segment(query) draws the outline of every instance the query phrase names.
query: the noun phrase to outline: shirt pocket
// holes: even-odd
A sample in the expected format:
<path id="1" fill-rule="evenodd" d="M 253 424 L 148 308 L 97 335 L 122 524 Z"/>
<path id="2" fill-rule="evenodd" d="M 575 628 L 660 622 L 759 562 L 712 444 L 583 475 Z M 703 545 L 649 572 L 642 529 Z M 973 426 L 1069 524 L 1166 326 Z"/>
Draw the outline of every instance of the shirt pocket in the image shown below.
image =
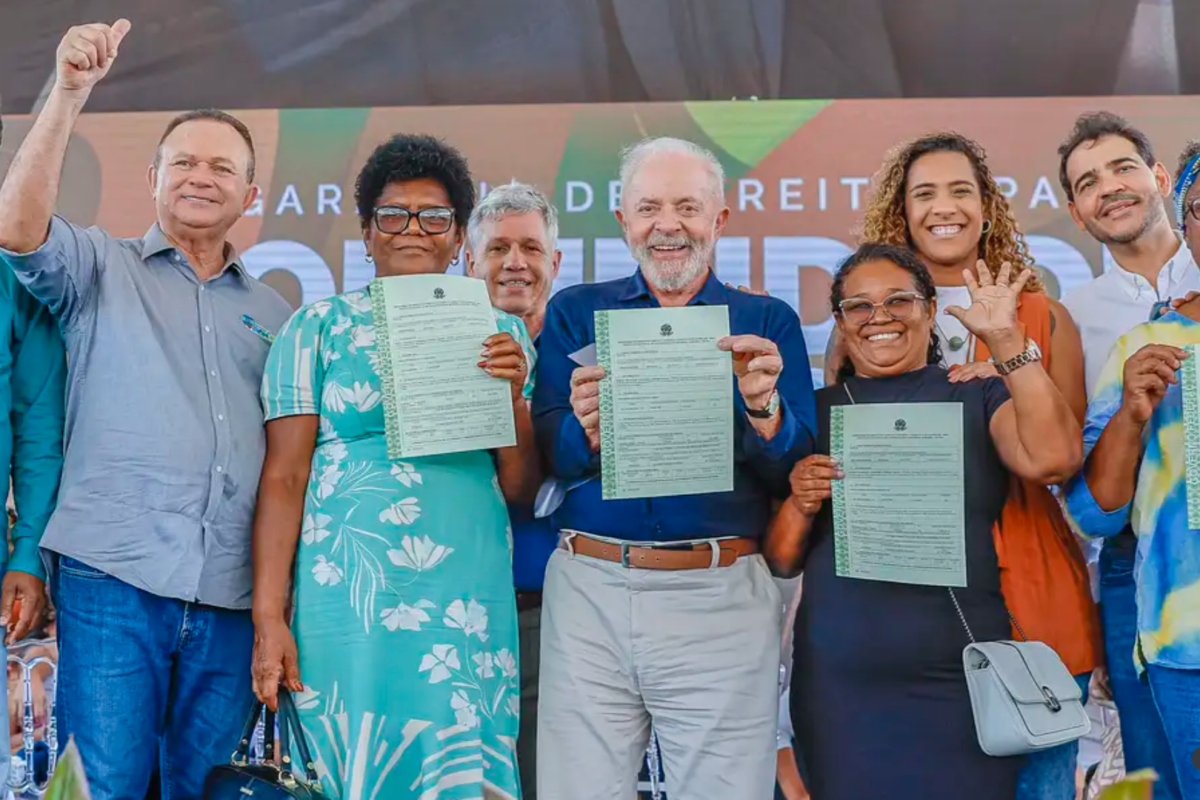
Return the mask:
<path id="1" fill-rule="evenodd" d="M 272 343 L 239 320 L 227 325 L 226 339 L 229 357 L 239 373 L 257 385 L 261 380 L 266 360 Z"/>

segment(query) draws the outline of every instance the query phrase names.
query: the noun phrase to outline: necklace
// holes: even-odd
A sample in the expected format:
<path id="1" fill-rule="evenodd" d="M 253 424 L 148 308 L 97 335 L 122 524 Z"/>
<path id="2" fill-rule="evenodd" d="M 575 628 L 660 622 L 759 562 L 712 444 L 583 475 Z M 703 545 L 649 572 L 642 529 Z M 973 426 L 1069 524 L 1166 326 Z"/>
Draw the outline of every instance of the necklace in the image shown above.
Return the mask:
<path id="1" fill-rule="evenodd" d="M 957 352 L 967 345 L 973 345 L 974 335 L 969 333 L 965 339 L 960 336 L 947 337 L 941 327 L 935 323 L 937 334 L 940 339 L 946 342 L 948 348 L 953 352 Z"/>

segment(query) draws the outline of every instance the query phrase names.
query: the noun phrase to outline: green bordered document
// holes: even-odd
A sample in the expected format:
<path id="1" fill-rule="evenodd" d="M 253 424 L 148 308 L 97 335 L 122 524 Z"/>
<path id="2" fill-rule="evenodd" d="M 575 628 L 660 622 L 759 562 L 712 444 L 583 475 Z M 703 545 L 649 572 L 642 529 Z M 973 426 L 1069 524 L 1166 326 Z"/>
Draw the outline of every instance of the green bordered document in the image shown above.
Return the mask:
<path id="1" fill-rule="evenodd" d="M 731 491 L 733 487 L 733 378 L 731 354 L 718 349 L 717 340 L 730 334 L 727 306 L 691 306 L 687 307 L 596 311 L 595 318 L 597 360 L 607 374 L 600 384 L 600 416 L 602 495 L 605 500 L 673 496 Z"/>
<path id="2" fill-rule="evenodd" d="M 400 459 L 515 446 L 516 436 L 509 381 L 487 375 L 478 365 L 485 340 L 499 331 L 484 281 L 466 277 L 442 275 L 413 275 L 376 278 L 369 287 L 373 309 L 389 459 Z"/>
<path id="3" fill-rule="evenodd" d="M 1183 413 L 1185 440 L 1185 471 L 1188 514 L 1188 527 L 1193 530 L 1200 529 L 1200 386 L 1198 382 L 1197 345 L 1189 345 L 1184 348 L 1190 354 L 1182 363 Z"/>
<path id="4" fill-rule="evenodd" d="M 836 573 L 841 577 L 933 586 L 966 587 L 963 415 L 961 403 L 840 405 L 831 409 L 830 445 L 832 457 L 840 463 L 846 478 L 832 483 Z"/>

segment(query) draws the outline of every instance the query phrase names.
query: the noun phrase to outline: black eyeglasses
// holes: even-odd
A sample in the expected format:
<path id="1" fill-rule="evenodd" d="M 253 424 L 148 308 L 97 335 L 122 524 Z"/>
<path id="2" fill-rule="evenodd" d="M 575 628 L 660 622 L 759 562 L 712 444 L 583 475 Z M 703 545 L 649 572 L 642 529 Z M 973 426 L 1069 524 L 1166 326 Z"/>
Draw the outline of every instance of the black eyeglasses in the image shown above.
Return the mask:
<path id="1" fill-rule="evenodd" d="M 374 216 L 375 225 L 380 232 L 392 235 L 401 234 L 408 229 L 411 218 L 415 217 L 421 230 L 430 235 L 442 234 L 449 231 L 454 221 L 454 212 L 451 208 L 437 207 L 427 208 L 414 212 L 399 206 L 380 206 L 375 209 Z"/>
<path id="2" fill-rule="evenodd" d="M 876 309 L 882 309 L 885 315 L 892 320 L 902 322 L 911 317 L 918 303 L 924 302 L 926 298 L 919 294 L 911 292 L 892 294 L 879 303 L 874 303 L 861 298 L 851 298 L 839 302 L 839 312 L 848 324 L 859 326 L 865 325 L 874 318 Z"/>
<path id="3" fill-rule="evenodd" d="M 1184 216 L 1190 216 L 1195 220 L 1200 221 L 1200 197 L 1198 197 L 1193 199 L 1187 204 L 1186 209 L 1187 212 Z"/>

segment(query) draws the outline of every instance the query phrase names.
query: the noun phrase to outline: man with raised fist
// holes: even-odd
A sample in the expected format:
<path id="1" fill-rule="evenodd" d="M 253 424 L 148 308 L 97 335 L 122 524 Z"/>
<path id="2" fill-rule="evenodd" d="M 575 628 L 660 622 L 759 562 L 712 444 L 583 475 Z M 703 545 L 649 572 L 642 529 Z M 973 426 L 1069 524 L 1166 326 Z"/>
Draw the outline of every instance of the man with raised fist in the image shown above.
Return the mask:
<path id="1" fill-rule="evenodd" d="M 60 660 L 56 700 L 60 743 L 75 738 L 96 800 L 143 800 L 157 761 L 165 798 L 198 799 L 207 771 L 233 751 L 252 698 L 249 670 L 252 647 L 250 529 L 265 443 L 258 391 L 271 338 L 292 311 L 284 300 L 249 274 L 225 236 L 256 197 L 253 142 L 245 124 L 222 111 L 206 110 L 183 113 L 168 125 L 147 172 L 158 220 L 142 238 L 118 239 L 97 228 L 83 229 L 54 214 L 64 159 L 74 125 L 93 89 L 111 70 L 131 26 L 125 19 L 70 28 L 57 50 L 57 81 L 0 188 L 0 258 L 56 319 L 69 353 L 63 478 L 56 507 L 41 543 L 54 564 L 51 586 L 59 626 Z"/>

